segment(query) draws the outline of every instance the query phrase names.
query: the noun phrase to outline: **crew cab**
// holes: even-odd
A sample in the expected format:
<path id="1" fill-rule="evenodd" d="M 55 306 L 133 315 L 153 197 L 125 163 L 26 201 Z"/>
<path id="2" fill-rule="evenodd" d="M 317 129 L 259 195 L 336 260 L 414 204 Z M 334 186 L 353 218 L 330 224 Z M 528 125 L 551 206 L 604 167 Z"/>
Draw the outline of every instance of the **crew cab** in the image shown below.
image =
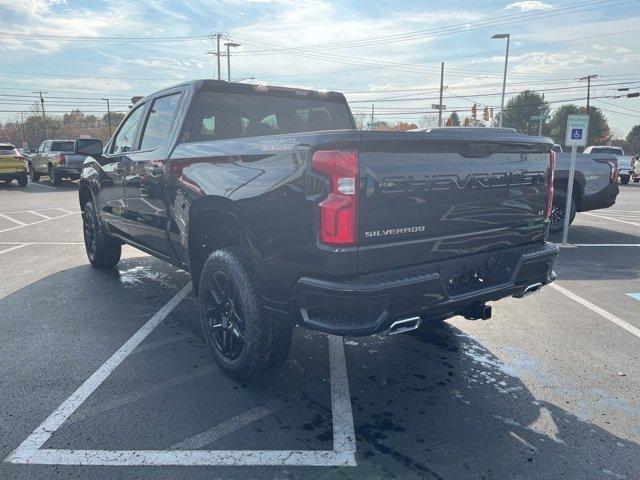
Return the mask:
<path id="1" fill-rule="evenodd" d="M 16 179 L 20 187 L 26 187 L 28 183 L 27 170 L 27 164 L 25 158 L 19 153 L 14 145 L 9 143 L 0 143 L 0 180 L 2 180 L 6 183 L 10 183 Z"/>
<path id="2" fill-rule="evenodd" d="M 39 181 L 41 175 L 48 175 L 52 184 L 59 186 L 64 178 L 76 180 L 80 177 L 80 173 L 85 156 L 74 154 L 74 140 L 45 140 L 33 155 L 29 157 L 29 170 L 31 180 L 35 182 Z"/>
<path id="3" fill-rule="evenodd" d="M 216 361 L 231 375 L 246 378 L 282 364 L 287 355 L 294 325 L 345 336 L 397 333 L 418 328 L 423 320 L 439 320 L 460 314 L 470 319 L 487 318 L 492 314 L 488 302 L 511 296 L 523 297 L 555 279 L 551 268 L 559 248 L 546 241 L 552 204 L 554 159 L 551 139 L 522 135 L 512 129 L 446 128 L 420 132 L 359 131 L 342 93 L 200 80 L 171 87 L 144 98 L 135 105 L 104 148 L 99 140 L 76 139 L 75 152 L 88 156 L 83 167 L 79 191 L 85 243 L 90 262 L 96 267 L 113 268 L 119 261 L 122 243 L 127 243 L 190 272 L 194 291 L 199 299 L 202 328 Z"/>

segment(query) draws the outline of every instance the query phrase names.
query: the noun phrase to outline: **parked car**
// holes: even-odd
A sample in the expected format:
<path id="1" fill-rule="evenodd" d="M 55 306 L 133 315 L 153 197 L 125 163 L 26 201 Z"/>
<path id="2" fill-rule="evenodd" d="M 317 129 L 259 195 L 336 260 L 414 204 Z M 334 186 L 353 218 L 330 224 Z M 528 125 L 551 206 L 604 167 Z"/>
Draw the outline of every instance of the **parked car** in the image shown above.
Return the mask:
<path id="1" fill-rule="evenodd" d="M 79 179 L 84 156 L 74 154 L 73 148 L 74 144 L 74 140 L 45 140 L 40 146 L 35 153 L 29 157 L 29 171 L 31 180 L 37 182 L 42 175 L 48 175 L 53 185 L 60 185 L 64 178 L 75 180 Z"/>
<path id="2" fill-rule="evenodd" d="M 570 215 L 570 224 L 574 220 L 576 213 L 593 210 L 607 208 L 615 204 L 619 189 L 617 182 L 618 176 L 618 156 L 613 153 L 576 154 L 576 159 Z M 566 214 L 566 206 L 567 190 L 571 154 L 570 153 L 556 154 L 556 164 L 554 178 L 554 193 L 550 230 L 553 234 L 562 231 Z"/>
<path id="3" fill-rule="evenodd" d="M 615 154 L 618 158 L 619 176 L 621 184 L 628 184 L 634 174 L 633 163 L 633 157 L 625 155 L 624 151 L 621 147 L 607 146 L 590 146 L 585 149 L 583 153 L 588 154 Z"/>
<path id="4" fill-rule="evenodd" d="M 458 314 L 473 319 L 491 317 L 490 301 L 533 293 L 555 278 L 551 268 L 559 247 L 546 241 L 552 204 L 553 168 L 552 140 L 537 136 L 525 136 L 512 129 L 472 128 L 444 128 L 421 132 L 358 131 L 344 95 L 338 93 L 200 80 L 165 89 L 138 101 L 103 150 L 100 140 L 76 139 L 75 151 L 86 156 L 78 193 L 88 260 L 96 267 L 114 268 L 120 258 L 122 244 L 129 244 L 189 271 L 199 303 L 203 333 L 220 368 L 237 377 L 249 377 L 282 364 L 289 350 L 293 324 L 338 335 L 394 334 L 417 329 L 422 320 L 441 320 Z"/>
<path id="5" fill-rule="evenodd" d="M 640 155 L 636 155 L 633 159 L 632 163 L 633 171 L 632 176 L 631 174 L 631 179 L 636 183 L 640 182 Z"/>
<path id="6" fill-rule="evenodd" d="M 14 145 L 7 143 L 0 143 L 0 180 L 2 180 L 6 183 L 10 183 L 16 179 L 20 187 L 26 187 L 28 183 L 27 168 L 27 164 L 24 157 L 18 152 Z"/>

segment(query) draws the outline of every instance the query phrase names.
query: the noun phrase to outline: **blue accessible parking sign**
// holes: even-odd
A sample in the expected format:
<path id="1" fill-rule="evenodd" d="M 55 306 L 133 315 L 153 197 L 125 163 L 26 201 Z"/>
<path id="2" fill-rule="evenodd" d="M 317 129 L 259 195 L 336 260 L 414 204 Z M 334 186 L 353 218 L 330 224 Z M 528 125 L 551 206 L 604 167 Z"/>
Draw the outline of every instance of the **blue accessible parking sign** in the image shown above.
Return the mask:
<path id="1" fill-rule="evenodd" d="M 571 132 L 571 138 L 575 140 L 579 140 L 582 139 L 582 134 L 583 130 L 582 129 L 574 128 Z"/>
<path id="2" fill-rule="evenodd" d="M 567 119 L 567 126 L 565 142 L 566 146 L 578 146 L 582 147 L 586 146 L 587 136 L 588 138 L 589 119 L 588 115 L 569 115 Z"/>

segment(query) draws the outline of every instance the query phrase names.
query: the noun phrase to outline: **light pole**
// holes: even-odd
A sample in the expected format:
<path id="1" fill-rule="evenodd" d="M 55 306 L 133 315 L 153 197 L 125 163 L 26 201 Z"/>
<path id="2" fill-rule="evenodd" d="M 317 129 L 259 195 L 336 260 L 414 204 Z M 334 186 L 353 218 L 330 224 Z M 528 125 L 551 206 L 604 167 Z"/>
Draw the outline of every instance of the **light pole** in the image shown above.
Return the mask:
<path id="1" fill-rule="evenodd" d="M 227 50 L 226 52 L 227 58 L 228 77 L 228 81 L 231 82 L 230 58 L 230 47 L 238 47 L 241 45 L 240 44 L 232 42 L 227 42 L 223 45 L 225 45 Z"/>
<path id="2" fill-rule="evenodd" d="M 501 102 L 500 116 L 499 123 L 499 127 L 502 127 L 503 123 L 505 94 L 507 73 L 508 63 L 509 50 L 510 40 L 510 33 L 504 34 L 495 34 L 490 38 L 497 39 L 502 39 L 506 38 L 507 40 L 506 46 L 505 63 L 504 69 L 503 82 Z"/>

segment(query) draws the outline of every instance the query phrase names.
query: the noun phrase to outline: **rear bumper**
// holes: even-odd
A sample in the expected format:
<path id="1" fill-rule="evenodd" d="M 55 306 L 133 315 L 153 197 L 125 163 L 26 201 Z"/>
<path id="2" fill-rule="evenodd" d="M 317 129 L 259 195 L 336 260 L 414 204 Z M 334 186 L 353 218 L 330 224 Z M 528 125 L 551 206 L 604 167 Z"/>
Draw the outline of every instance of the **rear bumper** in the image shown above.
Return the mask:
<path id="1" fill-rule="evenodd" d="M 313 329 L 339 335 L 352 336 L 368 335 L 383 331 L 395 320 L 417 315 L 425 315 L 435 318 L 447 318 L 462 312 L 470 306 L 510 296 L 523 296 L 526 287 L 535 283 L 547 284 L 553 281 L 552 265 L 559 251 L 557 245 L 546 243 L 463 257 L 459 259 L 371 274 L 348 280 L 327 280 L 302 276 L 293 288 L 290 304 L 291 314 L 298 324 Z"/>
<path id="2" fill-rule="evenodd" d="M 615 204 L 616 199 L 619 192 L 619 188 L 617 183 L 610 183 L 609 185 L 593 195 L 584 195 L 579 211 L 587 211 L 605 208 L 607 208 Z"/>
<path id="3" fill-rule="evenodd" d="M 67 176 L 80 178 L 81 168 L 83 167 L 78 167 L 62 165 L 59 165 L 55 167 L 56 171 L 62 176 L 68 177 Z"/>

